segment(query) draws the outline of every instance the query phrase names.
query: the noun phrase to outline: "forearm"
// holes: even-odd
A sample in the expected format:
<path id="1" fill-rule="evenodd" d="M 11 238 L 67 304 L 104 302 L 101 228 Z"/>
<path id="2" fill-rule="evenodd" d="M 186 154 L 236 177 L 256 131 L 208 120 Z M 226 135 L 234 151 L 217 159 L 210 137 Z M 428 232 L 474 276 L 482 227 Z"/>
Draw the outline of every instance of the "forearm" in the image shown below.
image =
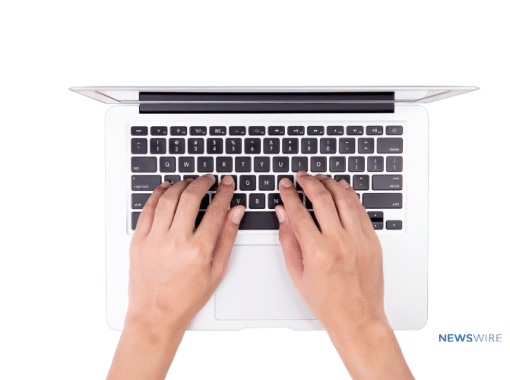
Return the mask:
<path id="1" fill-rule="evenodd" d="M 406 363 L 395 336 L 389 324 L 377 321 L 354 329 L 347 329 L 332 327 L 328 328 L 328 332 L 333 343 L 343 361 L 351 376 L 355 380 L 377 379 L 379 380 L 390 379 L 414 379 L 414 378 Z"/>
<path id="2" fill-rule="evenodd" d="M 167 373 L 179 345 L 182 340 L 186 327 L 175 324 L 170 325 L 164 324 L 159 325 L 151 324 L 141 321 L 131 321 L 125 324 L 107 379 L 112 380 L 116 379 L 127 380 L 143 379 L 144 380 L 156 380 L 165 379 Z"/>

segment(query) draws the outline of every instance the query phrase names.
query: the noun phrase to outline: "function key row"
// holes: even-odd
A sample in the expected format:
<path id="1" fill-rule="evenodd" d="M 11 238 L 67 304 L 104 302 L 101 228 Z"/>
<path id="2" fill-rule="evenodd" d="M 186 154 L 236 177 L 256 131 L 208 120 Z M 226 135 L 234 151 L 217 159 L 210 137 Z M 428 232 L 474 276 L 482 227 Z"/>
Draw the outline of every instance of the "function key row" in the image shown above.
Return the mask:
<path id="1" fill-rule="evenodd" d="M 282 153 L 287 154 L 315 154 L 319 152 L 323 154 L 333 154 L 338 153 L 349 154 L 356 153 L 356 138 L 350 138 L 301 138 L 263 138 L 244 138 L 244 154 L 278 154 Z M 182 138 L 169 138 L 168 143 L 168 154 L 202 154 L 206 152 L 210 154 L 243 154 L 243 140 L 239 138 L 223 138 L 187 138 L 187 153 L 186 149 L 186 140 Z M 377 141 L 377 153 L 403 153 L 403 139 L 398 137 L 381 137 L 379 138 L 357 138 L 357 152 L 361 154 L 369 154 L 374 153 Z M 131 154 L 148 154 L 148 138 L 131 138 Z M 150 154 L 167 154 L 166 138 L 150 138 Z"/>
<path id="2" fill-rule="evenodd" d="M 289 126 L 286 128 L 283 126 L 269 126 L 267 129 L 267 135 L 285 135 L 285 129 L 288 135 L 294 136 L 306 135 L 344 135 L 344 126 L 307 126 Z M 208 131 L 210 136 L 223 136 L 227 135 L 227 126 L 211 126 L 208 128 L 204 126 L 190 126 L 189 131 L 190 136 L 206 136 Z M 230 126 L 228 129 L 228 134 L 232 136 L 244 136 L 245 134 L 256 136 L 266 135 L 266 126 L 249 126 L 248 129 L 244 126 Z M 347 135 L 364 135 L 366 131 L 366 135 L 383 135 L 383 126 L 367 126 L 365 132 L 365 127 L 361 126 L 347 126 L 345 130 Z M 188 126 L 170 126 L 170 136 L 184 136 L 188 135 Z M 168 127 L 164 126 L 154 126 L 149 128 L 151 136 L 164 136 L 168 135 Z M 133 126 L 131 129 L 131 135 L 136 136 L 147 136 L 149 131 L 148 127 L 144 126 Z M 403 127 L 396 125 L 386 126 L 386 135 L 403 135 Z"/>

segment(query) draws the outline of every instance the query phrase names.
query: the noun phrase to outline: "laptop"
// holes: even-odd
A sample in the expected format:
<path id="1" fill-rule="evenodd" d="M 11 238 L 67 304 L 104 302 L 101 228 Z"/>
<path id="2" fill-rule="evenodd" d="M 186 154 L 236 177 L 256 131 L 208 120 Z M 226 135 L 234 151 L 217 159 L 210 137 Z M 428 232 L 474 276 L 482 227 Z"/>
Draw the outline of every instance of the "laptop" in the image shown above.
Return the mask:
<path id="1" fill-rule="evenodd" d="M 324 328 L 304 302 L 287 273 L 278 236 L 278 222 L 274 209 L 281 201 L 278 192 L 278 181 L 285 176 L 295 182 L 297 170 L 305 170 L 312 174 L 322 173 L 338 180 L 344 179 L 351 184 L 365 207 L 382 244 L 385 288 L 385 311 L 394 330 L 416 330 L 427 323 L 428 209 L 428 113 L 419 103 L 426 103 L 473 91 L 477 87 L 72 87 L 72 91 L 114 106 L 108 109 L 105 120 L 106 178 L 106 315 L 109 326 L 116 330 L 122 330 L 128 303 L 129 246 L 140 212 L 153 189 L 166 179 L 172 182 L 209 173 L 220 179 L 225 175 L 232 175 L 237 183 L 232 205 L 242 204 L 246 207 L 226 275 L 214 294 L 189 325 L 188 330 L 239 330 L 243 328 L 282 327 L 298 330 L 320 330 Z M 214 185 L 203 200 L 197 219 L 198 224 L 215 191 Z M 312 205 L 298 186 L 301 199 L 313 215 Z"/>

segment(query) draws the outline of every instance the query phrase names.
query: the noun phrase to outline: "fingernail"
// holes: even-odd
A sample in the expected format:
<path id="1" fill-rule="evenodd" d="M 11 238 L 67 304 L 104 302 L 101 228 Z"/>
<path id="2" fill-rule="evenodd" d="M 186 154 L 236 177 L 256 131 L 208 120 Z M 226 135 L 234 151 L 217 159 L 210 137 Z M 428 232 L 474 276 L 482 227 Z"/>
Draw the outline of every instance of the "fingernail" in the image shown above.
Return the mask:
<path id="1" fill-rule="evenodd" d="M 339 183 L 346 189 L 348 189 L 350 186 L 343 178 Z"/>
<path id="2" fill-rule="evenodd" d="M 207 177 L 213 179 L 215 179 L 215 177 L 211 174 L 209 173 L 205 175 Z"/>
<path id="3" fill-rule="evenodd" d="M 168 188 L 170 186 L 170 182 L 168 181 L 164 181 L 160 186 L 163 188 Z"/>
<path id="4" fill-rule="evenodd" d="M 283 208 L 284 207 L 276 207 L 276 209 L 275 209 L 277 217 L 280 223 L 284 222 L 285 218 L 285 212 Z"/>
<path id="5" fill-rule="evenodd" d="M 237 207 L 235 211 L 234 212 L 230 214 L 230 220 L 235 224 L 240 224 L 240 222 L 242 218 L 244 215 L 244 211 L 245 211 L 244 207 Z"/>
<path id="6" fill-rule="evenodd" d="M 233 182 L 233 178 L 231 176 L 227 176 L 223 178 L 222 183 L 226 185 L 231 185 Z"/>
<path id="7" fill-rule="evenodd" d="M 187 182 L 191 182 L 195 179 L 191 177 L 192 178 L 187 178 L 186 180 Z"/>
<path id="8" fill-rule="evenodd" d="M 297 176 L 302 176 L 308 174 L 304 171 L 299 171 L 297 174 Z"/>
<path id="9" fill-rule="evenodd" d="M 292 186 L 294 184 L 287 178 L 283 178 L 280 182 L 281 185 L 288 188 Z"/>
<path id="10" fill-rule="evenodd" d="M 316 177 L 318 179 L 321 181 L 327 178 L 325 175 L 321 174 L 317 174 Z"/>

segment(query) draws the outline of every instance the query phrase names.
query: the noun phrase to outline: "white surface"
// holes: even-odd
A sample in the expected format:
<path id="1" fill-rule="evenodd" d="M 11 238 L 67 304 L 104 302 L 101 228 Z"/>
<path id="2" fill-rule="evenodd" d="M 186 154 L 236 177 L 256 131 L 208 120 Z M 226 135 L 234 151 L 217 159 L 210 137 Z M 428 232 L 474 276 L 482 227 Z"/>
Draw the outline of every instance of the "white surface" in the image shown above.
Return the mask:
<path id="1" fill-rule="evenodd" d="M 187 114 L 183 115 L 139 114 L 136 106 L 117 106 L 109 108 L 105 119 L 106 131 L 106 187 L 107 307 L 107 320 L 110 327 L 117 330 L 122 329 L 128 305 L 128 281 L 129 257 L 127 253 L 131 237 L 130 214 L 131 195 L 130 186 L 131 170 L 130 165 L 130 126 L 146 126 L 197 125 L 284 125 L 362 125 L 365 130 L 367 125 L 402 125 L 404 142 L 403 151 L 403 209 L 384 209 L 384 220 L 403 220 L 403 229 L 398 231 L 386 230 L 377 231 L 382 244 L 385 279 L 385 309 L 391 326 L 396 330 L 414 330 L 422 328 L 427 320 L 428 168 L 428 114 L 423 106 L 396 106 L 395 114 L 295 114 L 213 115 Z M 309 319 L 298 321 L 294 312 L 295 296 L 289 293 L 287 285 L 273 278 L 274 272 L 259 278 L 260 293 L 243 294 L 234 278 L 253 278 L 254 273 L 248 274 L 246 268 L 252 266 L 252 258 L 240 248 L 234 262 L 230 265 L 221 288 L 231 301 L 228 311 L 242 310 L 240 322 L 231 317 L 215 320 L 215 294 L 189 326 L 189 330 L 231 330 L 249 327 L 289 327 L 296 330 L 324 329 L 318 321 Z M 236 240 L 237 246 L 279 244 L 277 231 L 239 231 Z M 268 315 L 286 315 L 280 311 L 286 303 L 291 307 L 288 311 L 291 320 L 284 322 L 283 318 L 268 318 Z M 258 301 L 272 287 L 278 296 L 263 303 Z M 274 260 L 267 256 L 261 256 L 259 266 L 272 265 Z M 277 277 L 287 276 L 283 267 Z M 255 297 L 255 302 L 251 303 L 248 296 Z M 253 171 L 245 174 L 258 175 Z M 359 191 L 362 198 L 365 192 Z M 264 317 L 257 321 L 259 315 Z"/>
<path id="2" fill-rule="evenodd" d="M 397 338 L 417 379 L 509 379 L 510 340 L 508 218 L 510 205 L 502 199 L 507 175 L 508 142 L 510 138 L 507 39 L 510 30 L 503 2 L 489 1 L 483 3 L 428 1 L 417 4 L 405 1 L 341 3 L 258 2 L 256 6 L 230 2 L 137 4 L 92 1 L 82 4 L 59 1 L 6 3 L 0 28 L 3 36 L 0 102 L 2 111 L 1 188 L 2 211 L 0 281 L 2 307 L 0 317 L 0 379 L 104 379 L 120 335 L 105 324 L 104 115 L 107 107 L 67 91 L 72 85 L 385 85 L 442 84 L 480 86 L 479 91 L 427 105 L 430 116 L 430 171 L 429 320 L 422 330 L 397 332 Z M 295 332 L 288 329 L 250 329 L 239 332 L 187 332 L 168 375 L 173 379 L 215 378 L 228 379 L 344 379 L 349 377 L 325 332 Z M 459 344 L 438 342 L 438 333 L 503 333 L 504 343 Z"/>

